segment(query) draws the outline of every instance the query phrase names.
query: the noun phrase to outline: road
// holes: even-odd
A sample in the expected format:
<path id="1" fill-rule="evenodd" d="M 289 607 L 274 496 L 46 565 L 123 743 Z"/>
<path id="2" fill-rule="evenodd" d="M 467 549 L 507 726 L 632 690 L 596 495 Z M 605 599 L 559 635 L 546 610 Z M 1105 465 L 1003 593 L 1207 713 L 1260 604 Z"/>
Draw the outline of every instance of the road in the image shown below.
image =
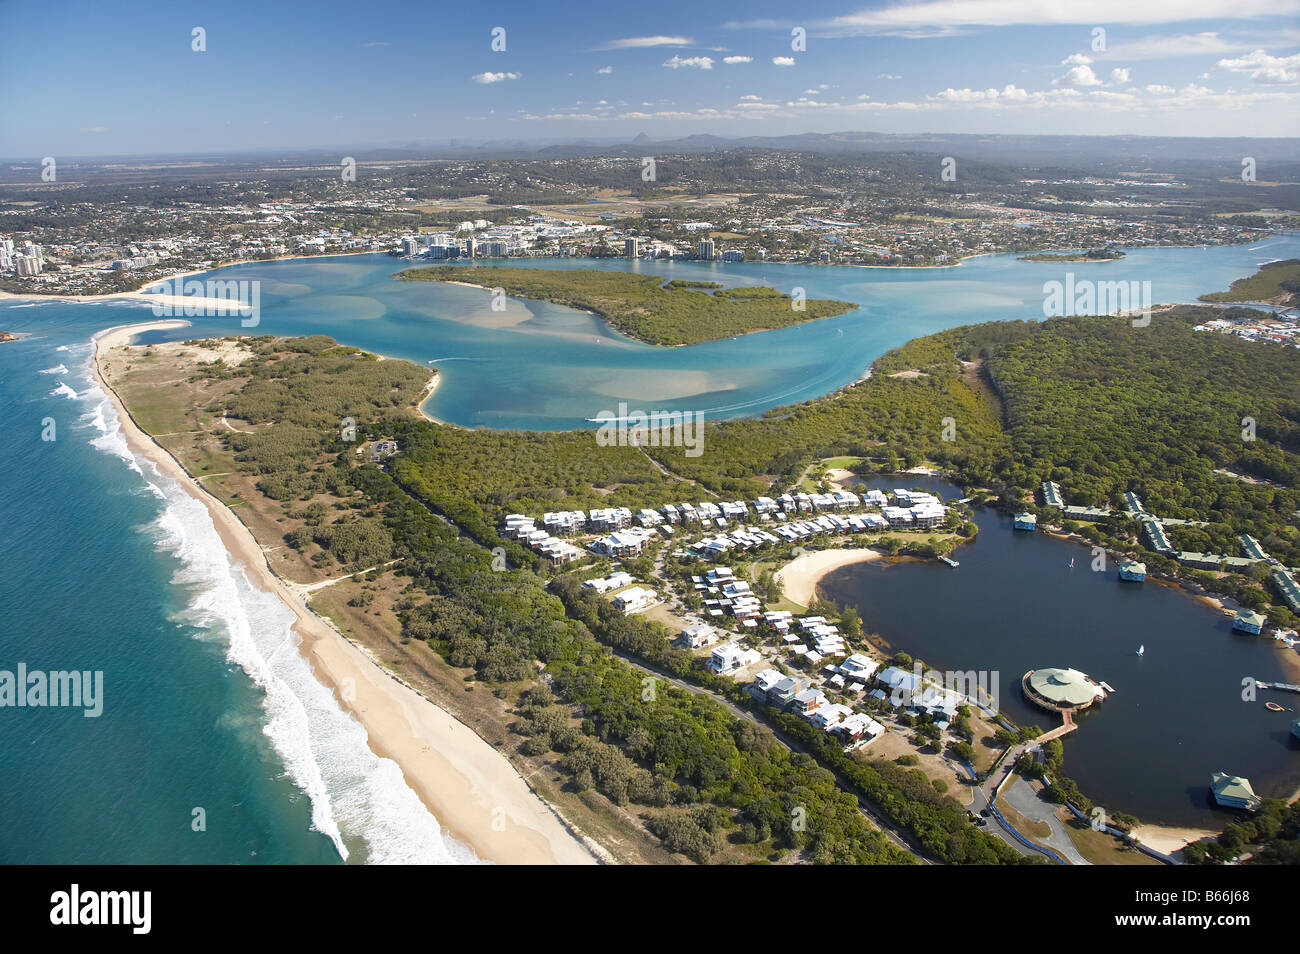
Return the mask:
<path id="1" fill-rule="evenodd" d="M 724 697 L 712 691 L 685 681 L 646 663 L 611 648 L 612 652 L 634 668 L 661 679 L 684 691 L 705 695 L 722 705 L 734 716 L 770 730 L 778 742 L 788 751 L 809 754 L 802 746 L 786 737 L 779 730 L 760 719 L 752 712 L 736 705 Z M 892 822 L 882 816 L 846 782 L 836 773 L 832 772 L 839 788 L 857 799 L 859 811 L 880 830 L 895 846 L 917 858 L 922 864 L 935 864 L 932 860 L 926 857 L 912 845 L 906 833 Z"/>

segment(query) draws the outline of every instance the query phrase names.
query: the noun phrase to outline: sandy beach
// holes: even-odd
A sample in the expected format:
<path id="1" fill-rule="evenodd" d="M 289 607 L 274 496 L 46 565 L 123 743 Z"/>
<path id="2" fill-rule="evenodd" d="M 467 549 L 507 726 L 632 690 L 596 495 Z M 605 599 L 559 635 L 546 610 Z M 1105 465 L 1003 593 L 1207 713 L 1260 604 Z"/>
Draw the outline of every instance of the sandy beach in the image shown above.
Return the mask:
<path id="1" fill-rule="evenodd" d="M 1220 832 L 1211 830 L 1153 825 L 1142 825 L 1132 831 L 1133 836 L 1143 844 L 1165 854 L 1174 854 L 1191 842 L 1203 839 L 1216 837 Z"/>
<path id="2" fill-rule="evenodd" d="M 879 559 L 884 555 L 876 550 L 861 548 L 843 548 L 817 551 L 801 555 L 777 572 L 776 577 L 782 585 L 784 596 L 794 602 L 807 607 L 815 596 L 817 583 L 828 573 L 843 566 Z"/>
<path id="3" fill-rule="evenodd" d="M 481 859 L 505 864 L 592 864 L 600 848 L 589 848 L 527 784 L 506 758 L 471 730 L 380 667 L 363 651 L 305 605 L 300 596 L 271 570 L 257 541 L 236 515 L 194 481 L 175 458 L 137 426 L 103 376 L 100 364 L 106 352 L 144 330 L 183 327 L 189 322 L 170 320 L 115 327 L 97 335 L 94 368 L 95 376 L 120 413 L 122 433 L 132 451 L 148 459 L 206 506 L 233 562 L 242 565 L 251 585 L 279 597 L 297 616 L 293 628 L 301 640 L 300 649 L 318 678 L 333 690 L 342 707 L 353 714 L 367 731 L 370 748 L 378 755 L 395 761 L 414 790 L 451 836 L 470 846 Z"/>

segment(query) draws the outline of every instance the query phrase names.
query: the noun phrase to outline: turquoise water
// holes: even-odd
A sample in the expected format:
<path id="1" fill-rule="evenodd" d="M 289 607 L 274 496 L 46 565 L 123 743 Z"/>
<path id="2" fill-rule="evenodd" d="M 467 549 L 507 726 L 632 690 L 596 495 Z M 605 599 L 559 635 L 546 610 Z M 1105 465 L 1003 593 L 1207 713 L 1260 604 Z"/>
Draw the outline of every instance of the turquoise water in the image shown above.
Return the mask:
<path id="1" fill-rule="evenodd" d="M 7 439 L 0 444 L 0 501 L 4 501 L 0 586 L 6 618 L 0 630 L 0 669 L 102 670 L 105 688 L 104 715 L 92 720 L 71 709 L 0 708 L 0 863 L 472 861 L 467 850 L 446 839 L 390 762 L 372 756 L 359 725 L 339 711 L 294 651 L 285 608 L 252 590 L 226 558 L 205 512 L 125 450 L 110 406 L 92 384 L 87 369 L 91 334 L 106 327 L 155 318 L 147 304 L 0 304 L 0 327 L 25 336 L 0 348 L 0 409 Z M 998 256 L 937 270 L 566 260 L 525 262 L 539 268 L 596 267 L 782 288 L 859 302 L 862 308 L 836 319 L 686 348 L 653 348 L 612 333 L 593 317 L 543 303 L 514 301 L 504 316 L 491 311 L 486 291 L 389 280 L 407 262 L 373 255 L 244 265 L 222 270 L 222 277 L 261 280 L 262 321 L 252 330 L 233 319 L 193 319 L 195 327 L 160 337 L 247 333 L 331 335 L 343 342 L 439 367 L 445 378 L 426 409 L 459 424 L 543 429 L 576 426 L 623 401 L 646 410 L 703 410 L 713 417 L 740 416 L 824 393 L 858 378 L 876 356 L 910 338 L 971 321 L 1041 316 L 1042 282 L 1064 279 L 1065 267 Z M 1263 261 L 1300 255 L 1300 240 L 1288 234 L 1251 247 L 1138 250 L 1120 262 L 1072 267 L 1078 277 L 1152 281 L 1155 301 L 1188 300 L 1249 274 Z M 194 809 L 205 810 L 206 831 L 193 831 Z M 40 439 L 48 418 L 56 425 L 55 441 Z"/>

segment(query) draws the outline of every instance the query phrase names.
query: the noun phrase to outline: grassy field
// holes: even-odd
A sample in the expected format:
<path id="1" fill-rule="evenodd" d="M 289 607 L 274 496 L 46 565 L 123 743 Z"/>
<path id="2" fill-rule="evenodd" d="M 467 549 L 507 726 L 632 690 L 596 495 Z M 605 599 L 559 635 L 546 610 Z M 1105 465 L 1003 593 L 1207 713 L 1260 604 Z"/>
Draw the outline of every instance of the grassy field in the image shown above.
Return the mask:
<path id="1" fill-rule="evenodd" d="M 1266 264 L 1254 275 L 1233 282 L 1228 291 L 1200 295 L 1200 300 L 1210 302 L 1230 302 L 1265 301 L 1280 304 L 1294 305 L 1300 302 L 1300 296 L 1294 289 L 1300 285 L 1300 260 L 1292 259 Z M 1290 283 L 1292 287 L 1284 287 L 1284 283 Z"/>
<path id="2" fill-rule="evenodd" d="M 694 283 L 688 288 L 677 282 L 665 288 L 663 277 L 583 269 L 556 271 L 507 267 L 434 266 L 400 272 L 402 280 L 451 281 L 501 288 L 509 295 L 548 301 L 597 313 L 620 332 L 655 345 L 682 345 L 720 339 L 756 331 L 774 329 L 842 314 L 856 308 L 856 304 L 833 300 L 807 299 L 800 310 L 790 296 L 769 287 L 725 289 L 715 283 Z"/>

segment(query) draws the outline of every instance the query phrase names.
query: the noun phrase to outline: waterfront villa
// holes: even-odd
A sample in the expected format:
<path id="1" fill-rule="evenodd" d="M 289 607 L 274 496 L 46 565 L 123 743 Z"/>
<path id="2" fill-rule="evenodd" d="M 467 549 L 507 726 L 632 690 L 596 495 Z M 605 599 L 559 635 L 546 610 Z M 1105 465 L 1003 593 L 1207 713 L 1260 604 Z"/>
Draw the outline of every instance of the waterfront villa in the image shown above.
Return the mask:
<path id="1" fill-rule="evenodd" d="M 1119 565 L 1119 580 L 1129 581 L 1142 582 L 1146 579 L 1146 564 L 1140 562 L 1129 560 L 1122 560 Z"/>
<path id="2" fill-rule="evenodd" d="M 1222 807 L 1241 809 L 1254 812 L 1262 806 L 1262 799 L 1256 795 L 1247 777 L 1231 776 L 1222 772 L 1214 772 L 1211 778 L 1211 789 L 1215 802 Z"/>
<path id="3" fill-rule="evenodd" d="M 1035 515 L 1027 512 L 1017 513 L 1013 518 L 1013 529 L 1019 531 L 1035 531 L 1037 519 Z"/>
<path id="4" fill-rule="evenodd" d="M 1244 608 L 1235 617 L 1232 626 L 1234 630 L 1256 635 L 1260 634 L 1267 619 L 1261 614 Z"/>
<path id="5" fill-rule="evenodd" d="M 1070 712 L 1087 708 L 1099 700 L 1105 698 L 1105 692 L 1100 685 L 1085 674 L 1072 668 L 1046 668 L 1026 673 L 1022 680 L 1022 688 L 1026 697 L 1039 706 L 1052 711 Z"/>

